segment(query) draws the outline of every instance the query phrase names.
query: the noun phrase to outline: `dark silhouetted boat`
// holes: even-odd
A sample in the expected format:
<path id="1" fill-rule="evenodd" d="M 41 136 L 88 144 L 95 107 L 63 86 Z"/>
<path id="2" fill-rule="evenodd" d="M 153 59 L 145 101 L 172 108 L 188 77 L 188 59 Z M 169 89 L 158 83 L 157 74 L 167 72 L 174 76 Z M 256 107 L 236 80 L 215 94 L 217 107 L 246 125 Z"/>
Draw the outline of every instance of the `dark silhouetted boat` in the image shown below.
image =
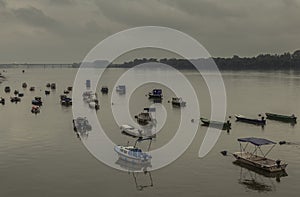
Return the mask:
<path id="1" fill-rule="evenodd" d="M 224 130 L 230 130 L 231 128 L 231 122 L 230 124 L 229 120 L 226 122 L 215 121 L 209 120 L 205 118 L 200 118 L 200 119 L 203 124 L 201 125 L 206 126 L 210 126 L 216 128 L 218 128 Z"/>
<path id="2" fill-rule="evenodd" d="M 151 99 L 162 99 L 163 95 L 162 94 L 162 90 L 160 89 L 153 89 L 151 93 L 150 91 L 148 94 L 148 98 Z"/>
<path id="3" fill-rule="evenodd" d="M 296 123 L 297 118 L 294 114 L 290 115 L 283 115 L 272 113 L 265 113 L 267 118 L 267 119 L 280 121 L 285 122 Z"/>
<path id="4" fill-rule="evenodd" d="M 239 115 L 235 115 L 235 116 L 237 120 L 238 121 L 247 123 L 252 124 L 261 125 L 265 125 L 266 123 L 266 121 L 264 117 L 261 117 L 261 119 L 249 118 L 246 117 L 242 115 L 238 114 Z"/>

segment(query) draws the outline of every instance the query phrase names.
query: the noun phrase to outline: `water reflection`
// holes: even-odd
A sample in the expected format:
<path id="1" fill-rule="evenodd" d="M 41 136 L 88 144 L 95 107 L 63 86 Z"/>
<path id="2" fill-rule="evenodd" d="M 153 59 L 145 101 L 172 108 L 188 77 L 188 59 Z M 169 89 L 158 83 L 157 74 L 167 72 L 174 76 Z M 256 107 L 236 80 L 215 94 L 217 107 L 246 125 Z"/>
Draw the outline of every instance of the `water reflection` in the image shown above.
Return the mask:
<path id="1" fill-rule="evenodd" d="M 276 186 L 274 182 L 274 178 L 276 182 L 280 182 L 282 177 L 285 177 L 289 175 L 284 171 L 277 172 L 273 173 L 267 172 L 262 170 L 242 163 L 238 161 L 234 161 L 233 164 L 239 166 L 240 166 L 240 176 L 238 180 L 238 183 L 244 186 L 248 190 L 253 190 L 259 192 L 268 192 L 276 190 Z"/>
<path id="2" fill-rule="evenodd" d="M 139 191 L 141 191 L 145 189 L 145 188 L 152 187 L 154 186 L 152 177 L 151 172 L 147 170 L 147 169 L 152 167 L 151 163 L 136 163 L 124 160 L 125 159 L 119 158 L 116 162 L 115 164 L 119 165 L 122 168 L 127 171 L 128 171 L 129 175 L 132 174 L 132 175 L 136 189 Z M 137 171 L 142 171 L 140 172 L 135 172 Z"/>

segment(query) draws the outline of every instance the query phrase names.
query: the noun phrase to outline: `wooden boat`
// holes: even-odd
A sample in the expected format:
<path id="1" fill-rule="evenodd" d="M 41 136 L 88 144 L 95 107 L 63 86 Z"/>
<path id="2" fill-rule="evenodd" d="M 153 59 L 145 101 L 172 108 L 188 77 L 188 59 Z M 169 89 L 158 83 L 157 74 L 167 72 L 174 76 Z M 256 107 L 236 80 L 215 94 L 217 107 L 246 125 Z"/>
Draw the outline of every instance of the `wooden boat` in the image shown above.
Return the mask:
<path id="1" fill-rule="evenodd" d="M 171 102 L 173 106 L 180 107 L 185 107 L 186 106 L 186 102 L 181 99 L 183 98 L 177 97 L 173 97 Z"/>
<path id="2" fill-rule="evenodd" d="M 160 89 L 153 89 L 151 93 L 150 91 L 148 94 L 148 98 L 151 99 L 162 99 L 162 90 Z"/>
<path id="3" fill-rule="evenodd" d="M 40 107 L 38 106 L 32 106 L 31 111 L 31 112 L 35 114 L 40 113 Z"/>
<path id="4" fill-rule="evenodd" d="M 209 120 L 205 118 L 200 118 L 200 119 L 203 124 L 201 125 L 206 126 L 210 126 L 215 128 L 219 128 L 223 130 L 230 130 L 231 128 L 231 122 L 230 124 L 229 119 L 227 122 L 213 121 Z"/>
<path id="5" fill-rule="evenodd" d="M 242 115 L 238 114 L 239 115 L 235 115 L 235 116 L 237 120 L 238 121 L 239 121 L 252 124 L 261 125 L 265 125 L 266 123 L 266 121 L 264 117 L 261 117 L 261 119 L 249 118 L 246 117 Z"/>
<path id="6" fill-rule="evenodd" d="M 238 141 L 240 144 L 240 152 L 236 152 L 232 154 L 236 159 L 238 161 L 246 165 L 247 165 L 269 172 L 277 172 L 285 170 L 285 169 L 288 164 L 280 160 L 276 160 L 270 159 L 266 157 L 271 150 L 273 149 L 276 144 L 275 142 L 262 138 L 248 137 L 250 138 L 239 138 Z M 262 151 L 261 146 L 265 146 L 267 145 L 271 145 L 271 148 L 265 153 Z M 249 144 L 255 145 L 254 146 L 254 150 L 250 153 L 247 149 Z M 247 144 L 243 146 L 243 143 Z"/>
<path id="7" fill-rule="evenodd" d="M 280 121 L 285 122 L 290 122 L 295 123 L 297 119 L 297 118 L 294 114 L 290 115 L 283 115 L 271 113 L 265 113 L 267 118 L 267 119 Z"/>

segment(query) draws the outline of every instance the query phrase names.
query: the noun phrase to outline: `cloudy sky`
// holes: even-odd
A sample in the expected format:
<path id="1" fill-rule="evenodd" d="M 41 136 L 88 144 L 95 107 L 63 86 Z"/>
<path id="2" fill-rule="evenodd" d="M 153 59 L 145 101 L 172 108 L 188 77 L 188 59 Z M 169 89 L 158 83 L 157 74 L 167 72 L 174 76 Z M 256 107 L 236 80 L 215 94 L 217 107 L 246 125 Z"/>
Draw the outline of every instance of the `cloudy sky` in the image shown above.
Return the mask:
<path id="1" fill-rule="evenodd" d="M 195 38 L 214 56 L 228 57 L 236 54 L 242 56 L 254 56 L 260 53 L 280 53 L 288 51 L 292 52 L 300 47 L 300 0 L 225 0 L 103 0 L 0 0 L 0 63 L 21 62 L 72 62 L 81 61 L 89 51 L 99 42 L 108 36 L 131 27 L 153 25 L 170 27 L 184 32 Z"/>

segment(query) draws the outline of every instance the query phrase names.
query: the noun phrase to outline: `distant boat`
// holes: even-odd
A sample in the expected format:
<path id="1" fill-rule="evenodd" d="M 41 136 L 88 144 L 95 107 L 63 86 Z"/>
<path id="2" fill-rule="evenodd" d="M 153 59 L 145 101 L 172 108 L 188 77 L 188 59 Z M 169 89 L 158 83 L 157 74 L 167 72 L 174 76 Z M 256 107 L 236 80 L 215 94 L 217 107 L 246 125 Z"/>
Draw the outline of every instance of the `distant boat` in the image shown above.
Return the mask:
<path id="1" fill-rule="evenodd" d="M 102 94 L 108 94 L 109 89 L 108 88 L 107 86 L 103 86 L 101 89 Z"/>
<path id="2" fill-rule="evenodd" d="M 9 93 L 11 90 L 9 86 L 6 86 L 4 89 L 5 93 Z"/>
<path id="3" fill-rule="evenodd" d="M 118 85 L 116 88 L 116 92 L 120 94 L 120 95 L 125 94 L 126 94 L 126 86 L 124 85 Z"/>
<path id="4" fill-rule="evenodd" d="M 45 95 L 49 95 L 50 93 L 50 91 L 49 90 L 45 90 Z"/>
<path id="5" fill-rule="evenodd" d="M 275 142 L 262 138 L 248 137 L 250 138 L 239 138 L 238 140 L 240 144 L 240 152 L 236 152 L 232 154 L 236 159 L 238 161 L 244 164 L 263 170 L 269 172 L 277 172 L 284 171 L 286 167 L 288 164 L 279 160 L 273 160 L 265 157 L 268 155 L 268 154 L 276 144 Z M 265 146 L 268 145 L 272 145 L 272 147 L 265 153 L 261 150 L 261 146 Z M 246 149 L 250 143 L 255 146 L 254 151 L 250 152 Z M 246 143 L 246 145 L 242 146 L 244 145 L 241 143 Z"/>
<path id="6" fill-rule="evenodd" d="M 115 146 L 114 149 L 117 154 L 118 154 L 119 158 L 120 158 L 127 161 L 137 163 L 146 163 L 151 162 L 152 156 L 147 153 L 144 152 L 140 149 L 133 146 Z"/>
<path id="7" fill-rule="evenodd" d="M 265 125 L 266 123 L 266 119 L 265 121 L 264 117 L 261 117 L 261 119 L 248 118 L 242 115 L 238 114 L 239 115 L 235 115 L 235 116 L 237 120 L 238 121 L 247 123 L 252 124 L 261 125 Z"/>
<path id="8" fill-rule="evenodd" d="M 212 121 L 205 118 L 200 118 L 200 119 L 202 122 L 204 126 L 209 126 L 222 129 L 223 130 L 230 130 L 231 128 L 231 123 L 229 121 L 225 122 L 216 121 Z"/>
<path id="9" fill-rule="evenodd" d="M 181 97 L 173 97 L 171 102 L 173 106 L 181 107 L 185 107 L 186 106 L 186 102 L 184 101 L 183 100 Z"/>
<path id="10" fill-rule="evenodd" d="M 267 119 L 280 121 L 285 122 L 297 123 L 296 122 L 297 118 L 294 114 L 290 115 L 283 115 L 272 113 L 265 113 L 267 118 Z"/>
<path id="11" fill-rule="evenodd" d="M 148 98 L 151 99 L 162 99 L 163 95 L 162 94 L 162 90 L 160 89 L 153 89 L 151 93 L 150 91 L 148 94 Z"/>
<path id="12" fill-rule="evenodd" d="M 155 108 L 145 108 L 143 109 L 145 110 L 134 117 L 138 120 L 136 121 L 141 125 L 146 125 L 150 123 L 153 123 L 155 121 L 154 117 L 153 117 L 151 112 L 154 111 L 155 113 Z"/>
<path id="13" fill-rule="evenodd" d="M 10 97 L 10 101 L 13 102 L 17 103 L 21 101 L 21 98 L 17 97 Z"/>
<path id="14" fill-rule="evenodd" d="M 2 96 L 0 99 L 0 103 L 3 105 L 5 105 L 5 100 Z"/>
<path id="15" fill-rule="evenodd" d="M 38 106 L 32 106 L 31 111 L 31 112 L 35 114 L 40 113 L 40 107 Z"/>
<path id="16" fill-rule="evenodd" d="M 35 91 L 35 87 L 30 87 L 29 91 L 30 90 L 31 91 Z"/>
<path id="17" fill-rule="evenodd" d="M 22 84 L 22 88 L 27 88 L 27 83 L 25 82 L 23 83 Z"/>
<path id="18" fill-rule="evenodd" d="M 56 84 L 55 83 L 51 83 L 50 89 L 51 88 L 53 90 L 57 89 L 56 88 Z"/>
<path id="19" fill-rule="evenodd" d="M 47 88 L 50 88 L 51 86 L 50 82 L 49 84 L 48 82 L 46 85 Z"/>
<path id="20" fill-rule="evenodd" d="M 89 123 L 86 117 L 79 117 L 73 120 L 73 128 L 75 132 L 79 132 L 81 134 L 85 133 L 92 130 L 92 126 Z"/>

